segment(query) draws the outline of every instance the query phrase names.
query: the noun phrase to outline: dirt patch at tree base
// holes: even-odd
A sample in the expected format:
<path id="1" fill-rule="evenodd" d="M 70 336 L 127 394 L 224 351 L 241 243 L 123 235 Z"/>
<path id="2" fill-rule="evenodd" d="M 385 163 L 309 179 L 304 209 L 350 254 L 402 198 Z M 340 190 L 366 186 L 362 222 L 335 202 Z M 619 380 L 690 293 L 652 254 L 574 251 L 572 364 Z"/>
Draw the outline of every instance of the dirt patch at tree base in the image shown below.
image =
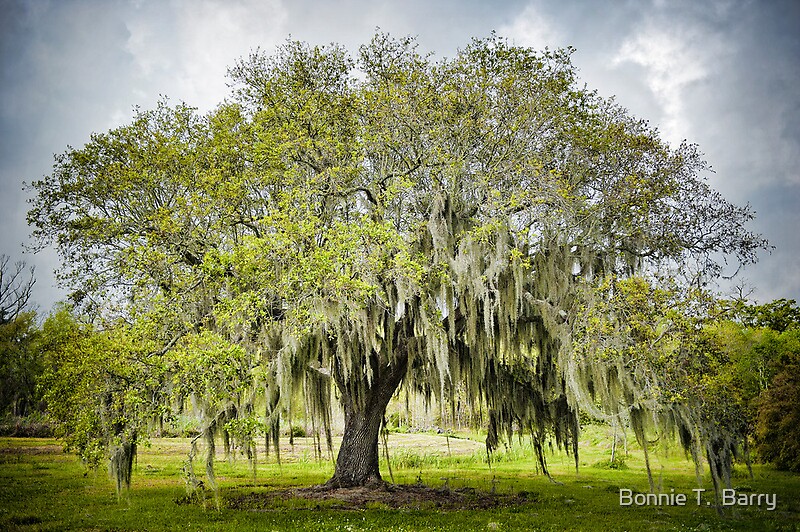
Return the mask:
<path id="1" fill-rule="evenodd" d="M 468 487 L 454 489 L 429 487 L 422 484 L 398 485 L 388 483 L 376 486 L 345 488 L 330 488 L 323 486 L 249 493 L 226 497 L 226 507 L 233 509 L 257 511 L 265 511 L 285 509 L 291 500 L 301 503 L 291 506 L 295 509 L 326 509 L 357 510 L 370 508 L 374 509 L 449 510 L 480 510 L 521 505 L 537 502 L 538 494 L 528 492 L 521 492 L 517 494 L 502 494 L 482 492 Z"/>

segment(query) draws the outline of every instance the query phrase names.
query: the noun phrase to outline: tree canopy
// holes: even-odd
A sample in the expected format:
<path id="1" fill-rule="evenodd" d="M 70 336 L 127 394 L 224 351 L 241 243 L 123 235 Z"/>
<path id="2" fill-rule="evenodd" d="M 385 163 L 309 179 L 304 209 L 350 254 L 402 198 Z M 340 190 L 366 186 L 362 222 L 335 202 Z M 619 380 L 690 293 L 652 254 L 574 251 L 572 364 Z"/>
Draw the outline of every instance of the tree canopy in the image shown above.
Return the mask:
<path id="1" fill-rule="evenodd" d="M 169 416 L 191 400 L 204 419 L 203 436 L 213 452 L 214 436 L 222 430 L 251 446 L 257 426 L 277 437 L 280 416 L 291 415 L 291 398 L 301 395 L 330 438 L 330 402 L 338 395 L 345 411 L 345 431 L 331 485 L 358 485 L 378 480 L 377 436 L 388 402 L 400 385 L 449 405 L 458 389 L 472 408 L 486 412 L 488 448 L 520 426 L 540 445 L 549 437 L 576 454 L 580 407 L 630 417 L 643 434 L 646 418 L 669 421 L 680 429 L 686 448 L 705 449 L 723 471 L 733 440 L 711 435 L 690 394 L 654 392 L 680 380 L 664 376 L 650 349 L 691 363 L 702 347 L 687 319 L 701 319 L 704 311 L 696 289 L 721 272 L 720 255 L 741 263 L 752 262 L 765 241 L 745 228 L 753 212 L 731 204 L 705 182 L 708 167 L 694 144 L 668 145 L 650 125 L 580 83 L 568 49 L 537 52 L 493 37 L 473 41 L 449 60 L 418 53 L 415 41 L 378 34 L 353 57 L 340 47 L 288 42 L 271 55 L 258 51 L 231 67 L 232 97 L 207 115 L 163 100 L 154 110 L 140 111 L 130 124 L 93 136 L 86 145 L 57 156 L 52 174 L 37 182 L 29 220 L 41 245 L 56 244 L 63 259 L 62 280 L 73 289 L 73 302 L 124 341 L 125 348 L 103 356 L 123 357 L 145 394 L 120 404 L 138 414 L 118 416 L 113 440 L 129 447 L 148 433 L 147 417 Z M 675 300 L 683 314 L 669 313 Z"/>

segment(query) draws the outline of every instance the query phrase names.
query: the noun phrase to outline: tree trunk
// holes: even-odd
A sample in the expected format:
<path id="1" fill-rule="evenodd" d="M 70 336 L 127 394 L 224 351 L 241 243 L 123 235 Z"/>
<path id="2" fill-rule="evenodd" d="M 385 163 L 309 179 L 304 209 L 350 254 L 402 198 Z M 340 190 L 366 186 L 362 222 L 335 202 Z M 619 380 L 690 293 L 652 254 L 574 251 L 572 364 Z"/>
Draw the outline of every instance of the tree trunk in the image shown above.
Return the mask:
<path id="1" fill-rule="evenodd" d="M 370 362 L 373 368 L 373 379 L 370 385 L 364 377 L 359 382 L 346 381 L 339 372 L 334 372 L 337 385 L 341 393 L 345 416 L 345 425 L 342 443 L 339 451 L 334 475 L 325 485 L 329 487 L 350 487 L 380 484 L 382 480 L 379 469 L 378 441 L 381 424 L 384 418 L 387 405 L 406 373 L 407 355 L 403 354 L 390 363 L 380 363 L 377 356 L 371 357 Z"/>

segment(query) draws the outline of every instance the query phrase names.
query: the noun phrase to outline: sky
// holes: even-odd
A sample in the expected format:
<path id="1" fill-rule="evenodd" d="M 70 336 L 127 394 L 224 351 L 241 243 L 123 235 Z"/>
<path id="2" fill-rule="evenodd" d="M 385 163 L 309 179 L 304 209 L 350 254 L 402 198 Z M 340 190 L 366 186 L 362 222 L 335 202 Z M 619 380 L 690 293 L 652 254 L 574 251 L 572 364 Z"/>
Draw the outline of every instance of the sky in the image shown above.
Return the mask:
<path id="1" fill-rule="evenodd" d="M 93 132 L 103 132 L 132 120 L 134 106 L 151 109 L 162 95 L 208 112 L 229 95 L 225 70 L 257 47 L 268 52 L 290 38 L 317 44 L 339 43 L 354 52 L 379 29 L 395 36 L 416 36 L 421 49 L 439 57 L 452 56 L 474 37 L 487 37 L 494 31 L 517 44 L 538 49 L 574 46 L 573 60 L 584 83 L 657 126 L 663 138 L 674 145 L 685 139 L 698 145 L 713 169 L 708 182 L 734 204 L 750 204 L 758 215 L 748 228 L 764 235 L 775 248 L 719 289 L 728 294 L 734 285 L 744 287 L 761 304 L 780 297 L 800 300 L 800 11 L 800 1 L 784 0 L 630 0 L 626 1 L 512 0 L 485 2 L 474 0 L 340 1 L 302 0 L 0 0 L 0 253 L 36 267 L 35 305 L 45 314 L 67 294 L 53 280 L 59 261 L 53 249 L 31 254 L 23 249 L 31 232 L 25 221 L 29 194 L 22 186 L 51 172 L 54 156 L 70 146 L 81 147 Z"/>

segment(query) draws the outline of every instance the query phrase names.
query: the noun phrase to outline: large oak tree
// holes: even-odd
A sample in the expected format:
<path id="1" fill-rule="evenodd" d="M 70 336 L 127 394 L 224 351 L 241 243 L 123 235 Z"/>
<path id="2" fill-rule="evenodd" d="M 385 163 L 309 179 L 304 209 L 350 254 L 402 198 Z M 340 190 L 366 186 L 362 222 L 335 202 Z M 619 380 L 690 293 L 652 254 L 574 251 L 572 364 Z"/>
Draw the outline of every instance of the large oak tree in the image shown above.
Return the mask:
<path id="1" fill-rule="evenodd" d="M 138 339 L 132 356 L 142 368 L 152 367 L 159 389 L 152 412 L 193 399 L 205 421 L 203 432 L 213 452 L 214 435 L 222 430 L 251 444 L 260 422 L 276 438 L 280 416 L 290 412 L 293 397 L 301 395 L 330 438 L 330 401 L 339 396 L 346 418 L 332 485 L 362 485 L 379 480 L 378 436 L 388 402 L 402 385 L 449 405 L 459 389 L 471 408 L 485 411 L 490 449 L 516 426 L 531 433 L 539 449 L 548 436 L 577 453 L 578 409 L 604 399 L 608 415 L 654 409 L 635 390 L 648 365 L 623 363 L 589 340 L 576 352 L 573 335 L 613 321 L 597 339 L 612 333 L 639 342 L 624 309 L 614 311 L 618 280 L 638 276 L 688 285 L 718 275 L 720 253 L 746 264 L 765 243 L 743 227 L 753 213 L 729 203 L 705 183 L 706 165 L 694 144 L 667 145 L 650 125 L 580 84 L 568 50 L 536 52 L 493 37 L 474 41 L 449 60 L 420 55 L 413 40 L 378 34 L 353 57 L 337 46 L 317 47 L 290 41 L 273 55 L 256 52 L 231 68 L 232 97 L 207 115 L 162 101 L 155 110 L 139 112 L 131 124 L 93 136 L 86 145 L 58 156 L 52 174 L 33 184 L 37 193 L 28 217 L 42 245 L 56 243 L 64 260 L 63 280 L 74 288 L 74 301 Z M 691 438 L 703 438 L 695 416 L 674 417 Z M 590 310 L 603 308 L 604 320 L 589 320 Z"/>

